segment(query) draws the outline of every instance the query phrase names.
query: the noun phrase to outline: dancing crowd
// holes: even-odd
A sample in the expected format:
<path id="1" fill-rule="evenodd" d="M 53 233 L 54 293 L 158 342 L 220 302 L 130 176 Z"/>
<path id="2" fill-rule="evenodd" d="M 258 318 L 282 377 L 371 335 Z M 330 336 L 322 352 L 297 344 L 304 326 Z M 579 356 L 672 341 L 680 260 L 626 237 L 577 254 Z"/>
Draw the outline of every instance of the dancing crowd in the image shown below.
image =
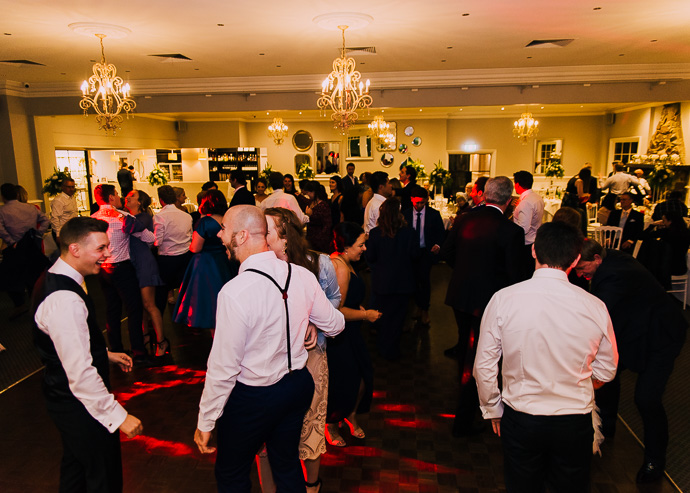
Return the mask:
<path id="1" fill-rule="evenodd" d="M 126 370 L 166 363 L 171 357 L 163 314 L 169 306 L 171 319 L 197 333 L 208 329 L 213 336 L 194 440 L 202 453 L 217 452 L 215 473 L 219 491 L 250 491 L 250 470 L 256 457 L 263 491 L 320 491 L 319 466 L 327 442 L 339 448 L 349 445 L 340 432 L 345 426 L 356 440 L 367 436 L 358 419 L 371 408 L 374 370 L 363 332 L 363 322 L 375 333 L 377 354 L 386 361 L 400 361 L 402 336 L 411 300 L 418 329 L 430 329 L 431 267 L 444 260 L 452 270 L 445 300 L 457 322 L 458 342 L 444 353 L 457 360 L 460 390 L 452 434 L 463 437 L 482 432 L 477 410 L 503 441 L 507 491 L 541 492 L 547 483 L 553 491 L 589 491 L 592 446 L 614 435 L 622 372 L 625 368 L 638 374 L 634 397 L 645 427 L 645 452 L 638 482 L 658 481 L 665 465 L 669 432 L 661 397 L 685 338 L 686 323 L 681 310 L 665 291 L 659 274 L 624 252 L 643 235 L 625 236 L 625 228 L 639 219 L 630 210 L 633 180 L 624 188 L 618 173 L 604 183 L 615 196 L 601 205 L 609 208 L 608 221 L 624 225 L 623 251 L 606 249 L 585 236 L 587 203 L 599 202 L 597 184 L 586 167 L 569 183 L 564 208 L 544 224 L 544 201 L 532 190 L 533 176 L 524 170 L 513 177 L 479 177 L 463 200 L 448 232 L 439 211 L 429 206 L 429 191 L 416 183 L 416 168 L 402 164 L 395 188 L 385 171 L 354 176 L 355 166 L 349 162 L 346 175 L 329 178 L 329 194 L 319 181 L 302 180 L 297 192 L 293 177 L 275 172 L 256 183 L 256 195 L 249 191 L 243 174 L 234 170 L 229 179 L 234 191 L 230 203 L 214 182 L 205 183 L 198 195 L 199 210 L 190 214 L 183 206 L 185 194 L 166 184 L 156 190 L 161 209 L 153 214 L 149 194 L 130 188 L 123 201 L 115 186 L 101 183 L 93 190 L 98 208 L 90 217 L 77 217 L 73 180 L 64 180 L 61 194 L 52 202 L 51 221 L 34 206 L 18 202 L 16 185 L 2 184 L 3 206 L 0 210 L 0 236 L 7 245 L 0 270 L 16 282 L 3 282 L 20 314 L 27 289 L 32 296 L 36 346 L 45 364 L 44 389 L 48 410 L 63 439 L 60 491 L 122 491 L 119 430 L 130 438 L 142 432 L 142 424 L 116 401 L 109 388 L 109 361 Z M 676 274 L 683 268 L 677 260 L 690 244 L 682 213 L 667 205 L 660 220 L 643 238 L 668 243 Z M 97 274 L 105 298 L 107 346 L 96 319 L 94 303 L 82 287 L 85 275 Z M 40 239 L 50 223 L 60 252 L 49 261 L 42 253 Z M 124 303 L 130 349 L 125 349 L 120 327 Z M 600 409 L 601 427 L 593 424 L 594 401 Z"/>

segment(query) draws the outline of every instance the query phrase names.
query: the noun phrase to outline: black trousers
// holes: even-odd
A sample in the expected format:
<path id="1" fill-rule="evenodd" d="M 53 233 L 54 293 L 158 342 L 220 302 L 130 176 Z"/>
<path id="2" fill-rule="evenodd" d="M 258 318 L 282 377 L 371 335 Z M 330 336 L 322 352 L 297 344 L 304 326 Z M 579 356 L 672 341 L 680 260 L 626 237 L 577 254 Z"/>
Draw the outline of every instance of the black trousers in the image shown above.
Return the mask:
<path id="1" fill-rule="evenodd" d="M 57 427 L 62 439 L 63 449 L 60 473 L 59 493 L 120 493 L 123 487 L 119 430 L 111 433 L 90 415 L 82 405 L 60 406 L 49 403 L 48 412 Z"/>
<path id="2" fill-rule="evenodd" d="M 539 416 L 518 412 L 506 405 L 501 422 L 501 438 L 504 454 L 504 465 L 506 489 L 507 493 L 543 493 L 547 484 L 551 491 L 561 493 L 584 493 L 590 491 L 590 470 L 592 451 L 593 431 L 591 413 L 579 415 Z"/>
<path id="3" fill-rule="evenodd" d="M 399 358 L 400 354 L 400 341 L 407 310 L 407 301 L 411 295 L 405 293 L 401 294 L 376 294 L 375 299 L 375 307 L 383 314 L 376 324 L 377 330 L 377 345 L 379 353 L 382 357 L 388 360 L 393 360 Z"/>
<path id="4" fill-rule="evenodd" d="M 310 405 L 314 391 L 314 382 L 308 370 L 304 368 L 285 375 L 278 383 L 265 387 L 252 387 L 238 382 L 230 394 L 222 415 L 216 422 L 218 449 L 215 469 L 218 491 L 222 493 L 231 492 L 249 493 L 251 489 L 250 473 L 255 456 L 265 442 L 273 476 L 278 492 L 305 492 L 304 478 L 299 457 L 299 443 L 304 416 Z"/>
<path id="5" fill-rule="evenodd" d="M 457 433 L 472 426 L 479 403 L 476 382 L 472 374 L 476 353 L 476 345 L 478 341 L 481 318 L 454 309 L 459 334 L 458 347 L 458 363 L 460 384 L 459 399 L 453 429 Z"/>
<path id="6" fill-rule="evenodd" d="M 125 303 L 128 319 L 127 325 L 132 352 L 136 356 L 145 354 L 142 329 L 143 305 L 138 281 L 135 270 L 131 262 L 128 260 L 114 264 L 107 264 L 101 268 L 99 276 L 106 301 L 106 319 L 108 338 L 112 352 L 123 352 L 123 347 L 121 333 L 122 304 Z"/>
<path id="7" fill-rule="evenodd" d="M 413 265 L 415 280 L 415 290 L 414 299 L 415 303 L 420 310 L 429 311 L 431 287 L 430 278 L 433 257 L 429 250 L 424 248 L 420 257 Z"/>
<path id="8" fill-rule="evenodd" d="M 165 285 L 156 287 L 155 303 L 163 315 L 167 304 L 167 298 L 168 292 L 174 289 L 179 289 L 188 265 L 193 255 L 190 251 L 183 254 L 173 256 L 159 255 L 157 258 L 159 274 Z"/>
<path id="9" fill-rule="evenodd" d="M 652 462 L 656 465 L 664 467 L 666 459 L 666 453 L 669 439 L 668 422 L 662 399 L 665 388 L 674 366 L 675 356 L 661 352 L 655 352 L 650 355 L 645 371 L 639 372 L 635 387 L 634 400 L 643 422 L 644 430 L 644 462 Z M 620 374 L 622 370 L 620 367 L 616 377 L 595 392 L 596 403 L 599 407 L 602 420 L 602 431 L 606 437 L 611 437 L 615 434 L 615 430 L 620 396 Z"/>

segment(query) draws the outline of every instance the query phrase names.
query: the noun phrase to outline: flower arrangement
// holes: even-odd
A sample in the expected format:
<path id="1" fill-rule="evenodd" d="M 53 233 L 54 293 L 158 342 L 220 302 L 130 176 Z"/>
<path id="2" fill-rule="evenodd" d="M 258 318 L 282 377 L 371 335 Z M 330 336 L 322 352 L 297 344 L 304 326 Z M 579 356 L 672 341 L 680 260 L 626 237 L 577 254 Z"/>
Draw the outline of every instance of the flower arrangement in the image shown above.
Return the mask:
<path id="1" fill-rule="evenodd" d="M 417 171 L 417 180 L 424 178 L 428 176 L 425 170 L 424 164 L 420 160 L 416 160 L 409 157 L 405 162 L 405 166 L 410 166 Z"/>
<path id="2" fill-rule="evenodd" d="M 429 176 L 429 182 L 433 185 L 437 187 L 450 187 L 452 184 L 452 178 L 449 171 L 443 167 L 443 163 L 439 160 L 435 165 Z"/>
<path id="3" fill-rule="evenodd" d="M 63 180 L 67 178 L 71 178 L 70 172 L 66 167 L 64 171 L 60 171 L 58 168 L 54 168 L 54 173 L 48 178 L 44 181 L 44 185 L 42 189 L 42 193 L 47 194 L 51 197 L 57 195 L 62 191 L 61 187 Z"/>
<path id="4" fill-rule="evenodd" d="M 269 184 L 270 182 L 270 176 L 272 172 L 273 174 L 273 170 L 271 165 L 267 163 L 264 169 L 259 173 L 259 177 L 265 179 Z"/>
<path id="5" fill-rule="evenodd" d="M 164 185 L 168 183 L 168 178 L 164 171 L 156 165 L 155 165 L 153 170 L 151 171 L 147 177 L 147 180 L 151 186 L 160 186 Z"/>
<path id="6" fill-rule="evenodd" d="M 556 177 L 561 178 L 565 175 L 565 170 L 561 163 L 561 153 L 556 152 L 552 152 L 550 156 L 550 160 L 548 164 L 544 167 L 544 173 L 546 177 Z"/>
<path id="7" fill-rule="evenodd" d="M 672 182 L 675 174 L 669 165 L 664 162 L 662 162 L 655 165 L 654 169 L 650 172 L 647 178 L 648 183 L 653 187 L 658 188 L 665 188 L 669 186 Z"/>
<path id="8" fill-rule="evenodd" d="M 304 162 L 302 163 L 301 163 L 297 172 L 298 178 L 301 179 L 313 179 L 314 177 L 314 172 L 312 168 L 309 163 L 305 162 Z"/>
<path id="9" fill-rule="evenodd" d="M 681 160 L 680 155 L 676 153 L 668 154 L 665 153 L 660 155 L 656 154 L 647 155 L 643 154 L 639 155 L 637 154 L 630 156 L 630 164 L 654 164 L 661 163 L 667 165 L 681 165 Z"/>

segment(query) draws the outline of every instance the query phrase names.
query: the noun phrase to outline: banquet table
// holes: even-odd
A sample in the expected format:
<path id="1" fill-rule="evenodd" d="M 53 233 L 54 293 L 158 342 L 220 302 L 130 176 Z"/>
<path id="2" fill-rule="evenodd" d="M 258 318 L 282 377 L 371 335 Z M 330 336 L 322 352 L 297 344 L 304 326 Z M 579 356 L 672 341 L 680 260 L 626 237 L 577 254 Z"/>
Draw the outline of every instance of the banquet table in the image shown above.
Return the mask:
<path id="1" fill-rule="evenodd" d="M 544 222 L 550 222 L 553 218 L 553 216 L 557 210 L 561 207 L 561 202 L 562 202 L 560 198 L 544 198 Z"/>

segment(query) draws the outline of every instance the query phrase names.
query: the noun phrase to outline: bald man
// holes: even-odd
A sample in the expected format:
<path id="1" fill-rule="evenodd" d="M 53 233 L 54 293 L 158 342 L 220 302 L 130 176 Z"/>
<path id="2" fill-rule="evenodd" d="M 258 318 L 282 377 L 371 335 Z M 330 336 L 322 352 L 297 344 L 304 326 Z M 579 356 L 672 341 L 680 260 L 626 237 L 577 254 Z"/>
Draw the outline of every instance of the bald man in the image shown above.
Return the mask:
<path id="1" fill-rule="evenodd" d="M 211 453 L 216 449 L 208 446 L 212 429 L 217 428 L 217 455 L 215 473 L 219 492 L 251 491 L 250 472 L 254 456 L 265 442 L 273 475 L 278 491 L 304 491 L 305 487 L 298 450 L 303 418 L 311 402 L 315 383 L 306 367 L 307 355 L 305 344 L 308 323 L 312 322 L 328 336 L 335 336 L 344 329 L 344 316 L 330 304 L 313 273 L 306 269 L 278 259 L 266 242 L 267 224 L 263 212 L 256 206 L 238 205 L 226 211 L 219 236 L 227 248 L 229 257 L 241 263 L 238 275 L 224 286 L 218 297 L 216 332 L 208 362 L 205 385 L 200 404 L 198 424 L 194 439 L 202 453 Z"/>

